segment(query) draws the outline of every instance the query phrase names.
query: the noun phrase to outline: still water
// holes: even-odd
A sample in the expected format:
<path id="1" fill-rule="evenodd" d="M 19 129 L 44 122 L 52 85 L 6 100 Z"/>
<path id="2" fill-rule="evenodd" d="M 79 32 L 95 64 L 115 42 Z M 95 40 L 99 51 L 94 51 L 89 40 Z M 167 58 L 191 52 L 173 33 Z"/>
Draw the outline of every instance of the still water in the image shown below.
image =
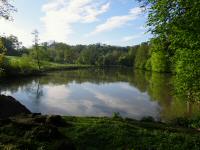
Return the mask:
<path id="1" fill-rule="evenodd" d="M 35 77 L 6 81 L 1 81 L 0 88 L 1 94 L 12 95 L 30 110 L 33 112 L 40 112 L 43 114 L 53 114 L 79 116 L 111 116 L 115 112 L 119 112 L 121 116 L 137 119 L 150 116 L 158 120 L 166 121 L 177 117 L 198 115 L 200 108 L 198 105 L 191 104 L 176 98 L 173 91 L 173 86 L 171 83 L 171 76 L 166 74 L 151 73 L 138 70 L 134 70 L 131 68 L 109 68 L 105 69 L 86 69 L 65 71 L 53 72 L 41 77 Z"/>

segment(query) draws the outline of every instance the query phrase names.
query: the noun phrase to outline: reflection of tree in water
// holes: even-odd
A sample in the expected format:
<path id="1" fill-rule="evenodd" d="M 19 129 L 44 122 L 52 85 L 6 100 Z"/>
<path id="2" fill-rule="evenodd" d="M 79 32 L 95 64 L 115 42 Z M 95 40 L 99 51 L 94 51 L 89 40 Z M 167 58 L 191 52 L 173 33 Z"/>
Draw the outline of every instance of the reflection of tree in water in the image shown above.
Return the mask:
<path id="1" fill-rule="evenodd" d="M 43 96 L 43 88 L 41 84 L 40 83 L 40 79 L 36 79 L 38 80 L 33 80 L 31 84 L 29 84 L 26 86 L 25 87 L 25 91 L 29 94 L 31 94 L 32 100 L 33 98 L 35 104 L 38 106 L 40 104 L 41 100 L 41 99 Z"/>
<path id="2" fill-rule="evenodd" d="M 177 97 L 173 87 L 175 86 L 173 83 L 172 76 L 170 75 L 163 74 L 151 72 L 147 72 L 139 70 L 135 70 L 134 73 L 134 78 L 130 81 L 131 85 L 135 86 L 136 87 L 142 92 L 147 92 L 153 101 L 157 101 L 161 106 L 162 107 L 161 116 L 164 120 L 169 120 L 178 117 L 184 117 L 182 116 L 188 117 L 200 114 L 199 112 L 200 108 L 200 104 L 185 101 L 182 99 Z"/>

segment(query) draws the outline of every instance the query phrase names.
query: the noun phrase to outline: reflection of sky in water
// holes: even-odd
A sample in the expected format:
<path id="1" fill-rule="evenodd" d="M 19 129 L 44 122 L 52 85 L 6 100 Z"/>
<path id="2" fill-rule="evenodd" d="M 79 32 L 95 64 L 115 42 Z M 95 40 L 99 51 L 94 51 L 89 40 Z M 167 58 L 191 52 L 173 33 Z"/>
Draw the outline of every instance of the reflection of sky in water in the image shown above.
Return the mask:
<path id="1" fill-rule="evenodd" d="M 86 116 L 111 116 L 113 112 L 119 112 L 122 116 L 129 117 L 137 119 L 147 116 L 152 116 L 159 119 L 160 107 L 157 102 L 150 101 L 150 98 L 147 93 L 142 93 L 137 89 L 126 82 L 116 82 L 104 84 L 95 84 L 87 82 L 80 84 L 75 82 L 71 82 L 66 85 L 59 85 L 47 84 L 40 87 L 34 81 L 26 87 L 20 87 L 16 92 L 3 91 L 2 93 L 13 96 L 33 112 L 41 112 L 44 114 L 58 114 L 63 115 Z M 34 88 L 27 88 L 32 87 Z"/>

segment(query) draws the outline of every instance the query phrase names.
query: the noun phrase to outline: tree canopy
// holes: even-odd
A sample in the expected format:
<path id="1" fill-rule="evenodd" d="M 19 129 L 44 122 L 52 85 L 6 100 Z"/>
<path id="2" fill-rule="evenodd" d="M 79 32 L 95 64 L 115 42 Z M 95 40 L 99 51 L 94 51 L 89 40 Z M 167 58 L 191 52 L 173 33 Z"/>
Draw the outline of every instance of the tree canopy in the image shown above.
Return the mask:
<path id="1" fill-rule="evenodd" d="M 152 43 L 152 52 L 151 63 L 153 71 L 167 71 L 170 67 L 170 71 L 176 74 L 175 80 L 177 92 L 182 98 L 186 98 L 195 101 L 200 100 L 200 51 L 200 16 L 199 18 L 200 10 L 200 1 L 196 0 L 139 0 L 147 9 L 149 14 L 147 24 L 149 27 L 150 32 L 155 36 Z M 160 67 L 158 61 L 162 61 Z"/>

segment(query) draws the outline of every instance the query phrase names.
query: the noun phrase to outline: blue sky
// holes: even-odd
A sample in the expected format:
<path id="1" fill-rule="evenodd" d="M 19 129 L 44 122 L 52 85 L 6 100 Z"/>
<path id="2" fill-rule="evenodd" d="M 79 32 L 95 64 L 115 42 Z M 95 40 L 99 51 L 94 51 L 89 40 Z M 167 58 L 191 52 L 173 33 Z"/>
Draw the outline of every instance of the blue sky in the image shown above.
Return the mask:
<path id="1" fill-rule="evenodd" d="M 13 22 L 7 21 L 0 19 L 0 35 L 5 34 L 7 35 L 12 34 L 18 36 L 19 40 L 22 41 L 25 46 L 31 46 L 33 37 L 32 38 L 31 32 L 36 28 L 40 33 L 40 40 L 41 42 L 54 40 L 58 42 L 63 42 L 74 45 L 75 44 L 86 44 L 101 43 L 114 45 L 127 46 L 135 45 L 148 40 L 151 36 L 150 34 L 146 34 L 145 24 L 147 17 L 139 6 L 136 0 L 17 0 L 12 3 L 15 5 L 18 11 L 13 16 L 14 20 Z"/>

